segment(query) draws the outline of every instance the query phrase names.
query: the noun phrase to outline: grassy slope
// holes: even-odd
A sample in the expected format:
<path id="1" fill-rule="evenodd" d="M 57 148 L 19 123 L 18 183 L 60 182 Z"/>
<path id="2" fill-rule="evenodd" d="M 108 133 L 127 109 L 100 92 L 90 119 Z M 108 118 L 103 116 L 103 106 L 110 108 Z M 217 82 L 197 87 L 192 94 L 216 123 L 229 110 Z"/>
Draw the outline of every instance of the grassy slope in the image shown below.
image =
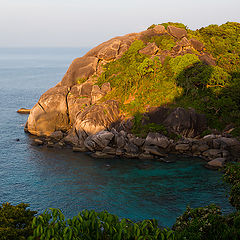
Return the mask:
<path id="1" fill-rule="evenodd" d="M 135 41 L 124 55 L 119 59 L 105 65 L 105 70 L 98 80 L 99 86 L 105 82 L 110 82 L 113 89 L 105 98 L 118 100 L 121 104 L 121 111 L 127 116 L 135 115 L 146 111 L 150 106 L 167 106 L 172 107 L 181 106 L 186 108 L 193 107 L 199 112 L 206 114 L 210 127 L 220 130 L 224 129 L 229 123 L 235 126 L 234 134 L 239 136 L 240 130 L 240 23 L 229 22 L 220 26 L 213 25 L 194 31 L 187 29 L 188 33 L 188 39 L 193 37 L 204 43 L 205 47 L 205 52 L 211 53 L 216 60 L 218 66 L 208 66 L 199 61 L 198 57 L 193 54 L 188 54 L 172 58 L 167 58 L 163 65 L 156 56 L 153 60 L 149 56 L 137 53 L 149 42 L 155 42 L 162 50 L 166 49 L 170 51 L 177 41 L 168 35 L 162 36 L 157 36 L 141 41 Z M 176 25 L 180 27 L 185 27 L 181 24 Z"/>

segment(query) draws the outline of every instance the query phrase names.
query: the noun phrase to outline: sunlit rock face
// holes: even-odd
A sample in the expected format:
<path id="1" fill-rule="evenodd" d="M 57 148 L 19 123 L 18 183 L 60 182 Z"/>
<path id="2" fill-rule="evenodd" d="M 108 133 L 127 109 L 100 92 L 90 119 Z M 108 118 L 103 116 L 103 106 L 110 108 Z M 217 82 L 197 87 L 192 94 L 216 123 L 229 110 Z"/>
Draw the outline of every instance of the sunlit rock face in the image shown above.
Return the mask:
<path id="1" fill-rule="evenodd" d="M 61 81 L 54 87 L 49 90 L 41 96 L 37 104 L 32 108 L 26 126 L 25 130 L 35 135 L 42 136 L 49 136 L 54 132 L 60 130 L 64 132 L 68 131 L 75 123 L 77 121 L 77 126 L 80 126 L 78 122 L 81 122 L 81 128 L 86 129 L 89 133 L 99 131 L 105 128 L 105 125 L 91 125 L 90 120 L 84 122 L 80 119 L 83 115 L 82 112 L 90 106 L 95 104 L 112 89 L 111 88 L 109 83 L 104 84 L 101 89 L 96 85 L 94 85 L 94 80 L 91 76 L 101 73 L 102 64 L 115 59 L 121 57 L 124 52 L 127 51 L 133 41 L 138 39 L 139 34 L 133 33 L 121 37 L 117 37 L 103 43 L 89 51 L 85 56 L 75 59 L 72 63 Z M 106 102 L 101 106 L 104 110 L 106 107 Z M 102 111 L 98 111 L 99 119 L 104 117 L 100 117 Z M 113 119 L 115 122 L 116 115 L 115 113 Z M 106 111 L 112 112 L 107 107 Z M 102 108 L 98 104 L 98 108 Z M 84 83 L 80 84 L 82 80 Z"/>

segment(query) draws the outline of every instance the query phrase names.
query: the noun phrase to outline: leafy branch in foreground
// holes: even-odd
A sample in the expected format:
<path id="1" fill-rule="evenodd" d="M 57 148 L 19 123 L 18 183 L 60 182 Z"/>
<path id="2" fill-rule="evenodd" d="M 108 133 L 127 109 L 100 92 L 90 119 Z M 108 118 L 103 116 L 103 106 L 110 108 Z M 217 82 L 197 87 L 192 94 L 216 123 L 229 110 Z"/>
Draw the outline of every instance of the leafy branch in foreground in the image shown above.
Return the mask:
<path id="1" fill-rule="evenodd" d="M 34 219 L 32 226 L 34 228 L 33 235 L 27 239 L 42 239 L 46 240 L 51 239 L 72 239 L 81 240 L 79 239 L 89 240 L 93 239 L 100 240 L 117 239 L 115 240 L 126 239 L 132 240 L 139 239 L 162 239 L 160 240 L 169 239 L 174 240 L 175 236 L 173 231 L 169 229 L 162 229 L 158 227 L 156 220 L 145 220 L 139 223 L 135 223 L 128 219 L 120 219 L 115 215 L 113 215 L 105 211 L 97 213 L 99 212 L 85 210 L 81 212 L 76 216 L 71 219 L 66 219 L 59 209 L 50 209 Z"/>

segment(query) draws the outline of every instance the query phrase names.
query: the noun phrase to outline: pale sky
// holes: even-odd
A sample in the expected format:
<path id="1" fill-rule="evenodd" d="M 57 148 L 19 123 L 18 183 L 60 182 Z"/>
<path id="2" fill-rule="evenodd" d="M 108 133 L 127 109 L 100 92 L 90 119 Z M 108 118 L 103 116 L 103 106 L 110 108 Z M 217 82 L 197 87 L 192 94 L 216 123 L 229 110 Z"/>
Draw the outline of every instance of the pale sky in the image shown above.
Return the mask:
<path id="1" fill-rule="evenodd" d="M 240 22 L 240 0 L 203 0 L 199 1 L 191 0 L 0 0 L 0 47 L 86 47 L 91 47 L 96 45 L 113 37 L 133 32 L 138 32 L 144 30 L 153 23 L 171 22 L 181 22 L 188 26 L 191 30 L 212 24 L 222 24 L 228 21 Z"/>

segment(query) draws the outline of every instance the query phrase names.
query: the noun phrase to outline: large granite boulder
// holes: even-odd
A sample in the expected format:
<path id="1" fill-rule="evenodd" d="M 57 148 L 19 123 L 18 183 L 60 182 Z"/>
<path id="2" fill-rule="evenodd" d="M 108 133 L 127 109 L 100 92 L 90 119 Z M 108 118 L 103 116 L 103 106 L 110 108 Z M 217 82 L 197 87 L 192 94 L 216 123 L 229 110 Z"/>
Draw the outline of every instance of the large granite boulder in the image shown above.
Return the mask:
<path id="1" fill-rule="evenodd" d="M 113 38 L 105 42 L 104 42 L 96 47 L 95 47 L 83 56 L 86 57 L 96 57 L 96 58 L 104 60 L 108 60 L 108 61 L 116 58 L 124 52 L 129 48 L 132 42 L 138 38 L 138 34 L 136 33 L 131 33 L 133 34 L 129 34 L 122 36 Z"/>
<path id="2" fill-rule="evenodd" d="M 118 120 L 119 114 L 118 104 L 115 100 L 111 100 L 106 101 L 106 102 L 93 105 L 87 108 L 85 111 L 78 114 L 75 124 L 75 129 L 79 137 L 84 133 L 84 134 L 91 135 L 95 134 L 110 127 L 112 123 L 116 122 Z"/>
<path id="3" fill-rule="evenodd" d="M 84 56 L 80 58 L 76 58 L 72 63 L 65 74 L 62 80 L 58 85 L 60 86 L 64 86 L 71 87 L 77 83 L 78 79 L 86 79 L 88 78 L 95 73 L 97 69 L 98 59 L 97 57 L 90 56 L 88 57 Z"/>
<path id="4" fill-rule="evenodd" d="M 105 95 L 104 92 L 103 93 L 98 85 L 94 85 L 92 89 L 91 96 L 91 104 L 94 104 L 99 100 Z"/>
<path id="5" fill-rule="evenodd" d="M 183 37 L 178 43 L 179 46 L 182 47 L 187 47 L 191 45 L 190 41 L 185 37 Z"/>
<path id="6" fill-rule="evenodd" d="M 196 49 L 198 51 L 202 51 L 204 46 L 204 44 L 198 40 L 194 38 L 192 38 L 191 37 L 190 42 L 194 49 Z"/>
<path id="7" fill-rule="evenodd" d="M 167 32 L 164 26 L 159 24 L 160 25 L 156 25 L 153 29 L 157 34 L 163 34 Z"/>
<path id="8" fill-rule="evenodd" d="M 183 108 L 179 107 L 174 110 L 174 111 L 170 113 L 163 123 L 169 130 L 186 137 L 194 137 L 198 135 L 207 128 L 207 121 L 205 116 L 201 114 L 196 113 L 194 109 L 187 110 Z"/>
<path id="9" fill-rule="evenodd" d="M 118 54 L 119 49 L 121 44 L 121 40 L 117 39 L 114 39 L 111 41 L 105 46 L 101 49 L 97 55 L 98 58 L 104 60 L 108 60 L 108 61 L 116 58 Z"/>
<path id="10" fill-rule="evenodd" d="M 41 96 L 38 102 L 32 109 L 29 116 L 27 123 L 27 131 L 34 135 L 43 136 L 50 136 L 54 132 L 59 130 L 66 131 L 69 129 L 69 121 L 67 101 L 68 89 L 67 87 L 62 87 L 54 87 L 50 89 L 45 93 Z"/>
<path id="11" fill-rule="evenodd" d="M 174 37 L 178 39 L 180 39 L 184 37 L 187 37 L 187 31 L 185 29 L 176 27 L 174 26 L 169 25 L 167 28 L 168 33 Z"/>
<path id="12" fill-rule="evenodd" d="M 155 43 L 148 43 L 146 47 L 145 47 L 138 52 L 141 54 L 152 55 L 156 54 L 159 48 L 157 47 Z"/>
<path id="13" fill-rule="evenodd" d="M 165 149 L 169 146 L 170 142 L 169 142 L 168 138 L 158 133 L 149 132 L 147 136 L 145 141 L 145 145 L 154 145 L 162 148 Z"/>
<path id="14" fill-rule="evenodd" d="M 226 160 L 226 158 L 217 158 L 215 159 L 214 159 L 208 162 L 206 166 L 207 167 L 212 169 L 216 169 L 223 168 L 225 164 Z"/>
<path id="15" fill-rule="evenodd" d="M 77 84 L 72 87 L 67 97 L 68 108 L 70 121 L 72 125 L 76 121 L 76 117 L 78 113 L 84 111 L 91 103 L 91 91 L 92 93 L 93 84 L 89 81 L 87 81 L 82 84 Z"/>
<path id="16" fill-rule="evenodd" d="M 205 53 L 206 54 L 204 54 L 200 56 L 199 57 L 200 60 L 206 64 L 210 66 L 216 66 L 216 62 L 214 58 L 210 55 Z"/>
<path id="17" fill-rule="evenodd" d="M 113 139 L 114 135 L 114 134 L 108 131 L 104 130 L 89 136 L 85 139 L 84 143 L 85 147 L 87 147 L 90 151 L 101 150 L 107 147 L 111 140 Z"/>

